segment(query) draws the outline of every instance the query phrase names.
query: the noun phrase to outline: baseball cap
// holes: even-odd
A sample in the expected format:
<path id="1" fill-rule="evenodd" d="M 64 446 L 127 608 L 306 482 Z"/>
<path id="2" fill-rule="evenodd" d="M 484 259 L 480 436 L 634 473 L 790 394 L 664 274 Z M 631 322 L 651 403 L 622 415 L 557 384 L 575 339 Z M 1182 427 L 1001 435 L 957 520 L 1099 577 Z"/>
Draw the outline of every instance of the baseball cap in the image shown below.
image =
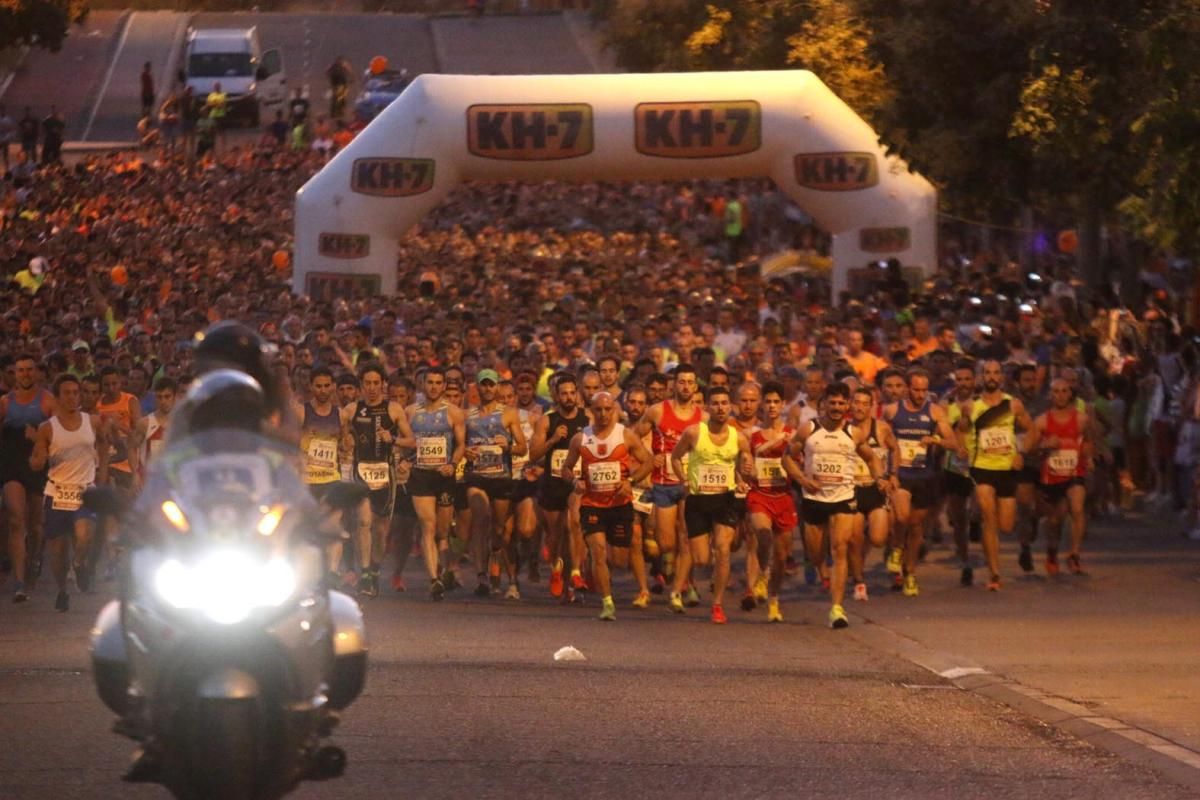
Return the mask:
<path id="1" fill-rule="evenodd" d="M 476 382 L 481 383 L 488 380 L 494 384 L 499 383 L 499 375 L 495 370 L 489 369 L 484 369 L 479 371 L 476 377 Z"/>
<path id="2" fill-rule="evenodd" d="M 86 341 L 80 340 L 76 340 L 71 347 L 72 351 L 76 351 L 81 350 L 85 352 L 90 352 L 90 347 Z"/>

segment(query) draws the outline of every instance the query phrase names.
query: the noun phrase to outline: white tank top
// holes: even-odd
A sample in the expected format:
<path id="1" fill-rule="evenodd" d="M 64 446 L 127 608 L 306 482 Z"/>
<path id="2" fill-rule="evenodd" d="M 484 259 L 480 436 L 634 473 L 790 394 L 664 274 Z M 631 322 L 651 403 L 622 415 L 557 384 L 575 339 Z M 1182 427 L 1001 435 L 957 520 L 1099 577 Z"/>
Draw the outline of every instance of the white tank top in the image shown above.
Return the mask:
<path id="1" fill-rule="evenodd" d="M 94 484 L 97 466 L 96 437 L 88 414 L 81 414 L 81 426 L 76 431 L 67 431 L 56 416 L 50 418 L 52 434 L 49 450 L 48 482 L 44 492 L 46 496 L 55 497 L 55 486 L 88 487 Z"/>
<path id="2" fill-rule="evenodd" d="M 830 432 L 814 420 L 815 431 L 805 439 L 805 470 L 808 477 L 821 485 L 820 493 L 814 494 L 805 489 L 803 493 L 804 498 L 820 502 L 837 503 L 854 498 L 854 479 L 857 455 L 854 442 L 848 430 L 842 427 Z"/>
<path id="3" fill-rule="evenodd" d="M 141 463 L 144 467 L 148 466 L 151 460 L 156 457 L 166 441 L 167 426 L 160 421 L 156 413 L 151 413 L 147 418 L 147 424 L 141 459 Z"/>

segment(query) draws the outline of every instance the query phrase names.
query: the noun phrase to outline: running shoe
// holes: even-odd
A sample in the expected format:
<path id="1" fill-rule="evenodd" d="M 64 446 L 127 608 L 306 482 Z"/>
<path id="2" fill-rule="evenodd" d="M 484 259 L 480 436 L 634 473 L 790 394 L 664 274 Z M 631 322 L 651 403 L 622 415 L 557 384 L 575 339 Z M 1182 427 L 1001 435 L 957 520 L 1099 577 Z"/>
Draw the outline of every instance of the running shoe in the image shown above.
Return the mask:
<path id="1" fill-rule="evenodd" d="M 575 570 L 570 576 L 571 588 L 578 592 L 587 591 L 588 587 L 587 583 L 579 572 Z"/>
<path id="2" fill-rule="evenodd" d="M 647 609 L 650 603 L 651 597 L 649 592 L 639 592 L 633 601 L 632 606 L 639 609 Z"/>
<path id="3" fill-rule="evenodd" d="M 514 582 L 509 584 L 508 588 L 504 596 L 506 600 L 519 600 L 521 597 L 518 584 Z"/>
<path id="4" fill-rule="evenodd" d="M 562 597 L 564 588 L 563 573 L 563 564 L 561 559 L 557 559 L 554 563 L 550 578 L 549 586 L 551 595 L 555 597 Z"/>
<path id="5" fill-rule="evenodd" d="M 666 583 L 664 576 L 662 574 L 654 575 L 654 579 L 650 586 L 650 592 L 653 594 L 661 594 L 665 591 Z"/>
<path id="6" fill-rule="evenodd" d="M 713 624 L 727 624 L 727 618 L 721 605 L 713 605 L 711 612 L 711 620 Z"/>
<path id="7" fill-rule="evenodd" d="M 479 573 L 477 580 L 477 586 L 473 593 L 477 597 L 488 597 L 491 593 L 491 589 L 489 579 L 485 573 Z"/>
<path id="8" fill-rule="evenodd" d="M 853 599 L 856 601 L 865 602 L 869 600 L 868 586 L 863 582 L 859 582 L 855 584 L 853 592 Z"/>
<path id="9" fill-rule="evenodd" d="M 394 573 L 391 579 L 391 585 L 394 591 L 399 592 L 406 592 L 406 587 L 405 582 L 402 575 L 398 573 Z"/>
<path id="10" fill-rule="evenodd" d="M 57 594 L 54 609 L 58 612 L 65 612 L 69 610 L 69 594 L 64 590 L 60 590 Z"/>
<path id="11" fill-rule="evenodd" d="M 437 578 L 431 579 L 429 592 L 433 601 L 440 601 L 444 599 L 445 591 L 445 587 L 441 580 Z"/>
<path id="12" fill-rule="evenodd" d="M 1060 568 L 1057 557 L 1057 552 L 1048 550 L 1046 555 L 1045 566 L 1046 572 L 1048 576 L 1056 576 L 1060 573 Z"/>
<path id="13" fill-rule="evenodd" d="M 1070 554 L 1067 559 L 1068 568 L 1071 574 L 1076 575 L 1082 575 L 1084 572 L 1079 555 L 1077 554 Z"/>
<path id="14" fill-rule="evenodd" d="M 377 575 L 368 571 L 363 576 L 358 585 L 358 591 L 361 596 L 368 598 L 373 598 L 378 596 L 378 582 Z"/>
<path id="15" fill-rule="evenodd" d="M 757 604 L 754 594 L 751 590 L 747 590 L 741 599 L 741 603 L 740 604 L 743 611 L 753 611 Z"/>
<path id="16" fill-rule="evenodd" d="M 694 585 L 689 584 L 685 599 L 685 605 L 690 608 L 693 607 L 697 607 L 700 603 L 700 597 Z"/>
<path id="17" fill-rule="evenodd" d="M 1021 569 L 1027 573 L 1033 572 L 1034 568 L 1031 549 L 1028 545 L 1022 545 L 1019 552 L 1018 563 Z"/>
<path id="18" fill-rule="evenodd" d="M 601 612 L 598 618 L 602 621 L 616 621 L 615 602 L 610 598 L 604 598 Z"/>
<path id="19" fill-rule="evenodd" d="M 915 597 L 919 595 L 919 589 L 916 577 L 912 573 L 904 577 L 902 592 L 905 597 Z"/>
<path id="20" fill-rule="evenodd" d="M 27 602 L 29 598 L 29 596 L 23 584 L 18 582 L 14 592 L 12 602 L 16 604 Z"/>
<path id="21" fill-rule="evenodd" d="M 960 581 L 961 586 L 968 587 L 973 585 L 973 568 L 969 566 L 965 566 L 961 568 Z"/>
<path id="22" fill-rule="evenodd" d="M 829 624 L 832 629 L 842 629 L 849 627 L 849 622 L 843 607 L 840 605 L 834 605 L 831 609 L 829 616 Z"/>
<path id="23" fill-rule="evenodd" d="M 670 594 L 669 605 L 669 609 L 673 612 L 679 614 L 683 614 L 685 610 L 681 594 L 673 592 Z"/>
<path id="24" fill-rule="evenodd" d="M 765 602 L 768 598 L 768 579 L 766 575 L 760 575 L 754 583 L 753 592 L 754 597 L 757 602 Z"/>
<path id="25" fill-rule="evenodd" d="M 768 600 L 768 614 L 767 619 L 769 623 L 783 622 L 783 616 L 780 609 L 779 600 L 776 598 Z"/>
<path id="26" fill-rule="evenodd" d="M 1001 590 L 1001 580 L 999 575 L 992 575 L 987 585 L 987 590 L 994 592 Z"/>
<path id="27" fill-rule="evenodd" d="M 804 567 L 804 577 L 806 585 L 813 585 L 818 581 L 819 574 L 815 565 L 810 562 L 806 561 Z"/>
<path id="28" fill-rule="evenodd" d="M 446 591 L 450 591 L 463 586 L 457 577 L 456 571 L 452 568 L 447 568 L 444 572 L 441 579 Z"/>
<path id="29" fill-rule="evenodd" d="M 502 593 L 501 578 L 498 563 L 493 567 L 489 567 L 489 572 L 490 594 L 494 596 L 498 596 Z"/>
<path id="30" fill-rule="evenodd" d="M 902 548 L 896 548 L 890 549 L 886 563 L 886 568 L 888 572 L 898 574 L 902 573 L 903 552 Z"/>

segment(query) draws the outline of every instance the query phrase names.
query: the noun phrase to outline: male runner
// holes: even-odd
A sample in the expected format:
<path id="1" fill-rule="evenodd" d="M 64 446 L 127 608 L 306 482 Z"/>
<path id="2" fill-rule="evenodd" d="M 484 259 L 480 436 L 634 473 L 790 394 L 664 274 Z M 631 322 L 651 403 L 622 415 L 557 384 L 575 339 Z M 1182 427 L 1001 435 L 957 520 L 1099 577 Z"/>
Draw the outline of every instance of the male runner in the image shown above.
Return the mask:
<path id="1" fill-rule="evenodd" d="M 101 395 L 97 408 L 98 413 L 109 423 L 110 440 L 113 451 L 110 455 L 109 476 L 114 487 L 129 498 L 140 488 L 140 470 L 137 459 L 137 448 L 131 445 L 132 436 L 142 417 L 138 398 L 123 390 L 120 370 L 114 366 L 107 366 L 100 371 Z"/>
<path id="2" fill-rule="evenodd" d="M 855 491 L 856 512 L 849 554 L 849 567 L 855 582 L 852 598 L 857 601 L 868 601 L 869 595 L 865 579 L 865 564 L 871 547 L 885 547 L 888 539 L 891 517 L 888 494 L 880 490 L 872 476 L 866 461 L 856 458 Z M 890 465 L 899 461 L 897 440 L 891 427 L 884 419 L 875 419 L 873 390 L 861 386 L 853 391 L 850 412 L 852 430 L 865 432 L 867 442 L 885 469 L 890 472 Z M 888 488 L 894 492 L 896 483 L 892 481 Z"/>
<path id="3" fill-rule="evenodd" d="M 1018 561 L 1020 567 L 1026 574 L 1034 570 L 1031 547 L 1037 535 L 1039 510 L 1037 486 L 1042 474 L 1037 451 L 1026 448 L 1021 469 L 1017 473 L 1016 497 L 1018 513 L 1021 517 L 1018 533 L 1020 547 Z M 1030 364 L 1023 364 L 1018 367 L 1015 375 L 1014 394 L 1024 405 L 1031 418 L 1035 418 L 1049 408 L 1049 402 L 1038 394 L 1037 366 Z"/>
<path id="4" fill-rule="evenodd" d="M 528 565 L 528 580 L 534 584 L 540 580 L 538 561 L 540 542 L 536 500 L 541 468 L 531 460 L 528 450 L 523 454 L 514 454 L 512 460 L 512 475 L 513 487 L 510 523 L 515 530 L 514 551 L 508 559 L 513 578 L 523 564 Z M 516 409 L 526 443 L 531 444 L 537 420 L 545 413 L 536 395 L 536 377 L 531 373 L 518 374 L 512 384 L 500 383 L 500 400 Z M 515 580 L 511 580 L 505 599 L 520 599 L 520 592 Z"/>
<path id="5" fill-rule="evenodd" d="M 395 478 L 393 470 L 393 450 L 397 447 L 413 447 L 415 440 L 402 406 L 389 400 L 386 391 L 386 376 L 383 366 L 376 362 L 368 362 L 360 368 L 358 376 L 362 398 L 353 406 L 340 411 L 343 439 L 353 455 L 353 478 L 368 488 L 369 492 L 358 507 L 356 547 L 361 575 L 358 591 L 366 597 L 377 597 L 379 573 L 390 530 L 395 498 Z M 322 446 L 319 438 L 314 446 L 319 450 L 316 459 L 324 466 L 333 462 L 335 453 Z"/>
<path id="6" fill-rule="evenodd" d="M 564 597 L 563 568 L 563 539 L 568 535 L 567 522 L 568 503 L 574 487 L 573 482 L 563 480 L 561 474 L 573 436 L 589 424 L 587 415 L 578 404 L 578 389 L 576 377 L 568 373 L 561 373 L 554 382 L 555 406 L 537 421 L 530 449 L 531 461 L 543 461 L 543 474 L 539 490 L 539 503 L 546 520 L 546 544 L 552 565 L 550 592 L 553 597 Z M 580 562 L 572 562 L 572 574 L 579 574 Z M 567 600 L 572 599 L 575 586 L 566 593 Z"/>
<path id="7" fill-rule="evenodd" d="M 334 403 L 335 386 L 332 371 L 326 367 L 315 367 L 310 374 L 309 389 L 311 400 L 303 404 L 293 402 L 293 418 L 300 421 L 300 456 L 303 480 L 315 498 L 320 501 L 331 486 L 341 478 L 341 452 L 340 441 L 342 437 L 344 417 L 349 416 Z M 343 543 L 339 540 L 329 546 L 328 554 L 330 573 L 336 573 L 342 561 Z"/>
<path id="8" fill-rule="evenodd" d="M 477 373 L 477 385 L 481 405 L 468 413 L 466 421 L 467 447 L 466 451 L 468 496 L 475 528 L 472 538 L 477 554 L 477 566 L 486 567 L 487 572 L 480 574 L 476 595 L 500 594 L 500 578 L 502 567 L 507 574 L 511 586 L 517 586 L 514 565 L 509 563 L 507 534 L 512 495 L 512 455 L 528 452 L 517 410 L 506 405 L 497 395 L 499 376 L 494 370 L 486 369 Z M 489 546 L 481 529 L 490 517 L 491 526 L 490 541 L 490 555 L 484 550 Z"/>
<path id="9" fill-rule="evenodd" d="M 768 382 L 761 390 L 762 425 L 749 435 L 753 465 L 747 502 L 749 528 L 753 533 L 751 552 L 759 552 L 759 565 L 770 564 L 767 592 L 768 622 L 783 622 L 779 599 L 786 563 L 791 550 L 793 533 L 799 522 L 795 503 L 788 480 L 802 482 L 802 470 L 790 454 L 788 445 L 795 431 L 783 421 L 784 387 L 778 382 Z M 758 595 L 757 583 L 763 579 L 761 573 L 753 586 Z"/>
<path id="10" fill-rule="evenodd" d="M 682 593 L 693 565 L 708 566 L 713 560 L 713 595 L 711 619 L 716 625 L 728 622 L 723 610 L 723 599 L 730 575 L 730 553 L 738 517 L 735 502 L 735 491 L 747 488 L 741 474 L 749 470 L 750 446 L 748 437 L 729 424 L 732 405 L 729 389 L 714 385 L 708 392 L 708 416 L 706 420 L 686 427 L 670 455 L 675 474 L 686 474 L 684 515 L 687 532 L 687 545 L 679 549 L 679 562 L 672 587 L 670 609 L 683 614 L 684 606 Z"/>
<path id="11" fill-rule="evenodd" d="M 56 402 L 53 394 L 42 387 L 37 380 L 37 363 L 31 355 L 21 354 L 16 357 L 13 366 L 15 387 L 0 398 L 0 480 L 8 525 L 8 547 L 13 576 L 16 582 L 13 598 L 14 604 L 28 601 L 28 592 L 40 571 L 43 523 L 41 498 L 47 478 L 44 471 L 32 469 L 29 462 L 38 430 L 56 411 Z"/>
<path id="12" fill-rule="evenodd" d="M 662 569 L 662 558 L 654 527 L 654 508 L 650 495 L 652 487 L 649 473 L 633 484 L 634 540 L 642 543 L 641 553 L 634 551 L 630 558 L 640 558 L 651 563 L 653 581 L 647 593 L 639 593 L 633 602 L 635 608 L 647 608 L 650 602 L 650 593 L 661 593 L 665 585 Z M 626 425 L 630 430 L 635 430 L 648 409 L 648 395 L 646 389 L 636 385 L 630 387 L 624 394 Z M 642 444 L 649 453 L 652 448 L 652 433 L 641 437 Z"/>
<path id="13" fill-rule="evenodd" d="M 406 591 L 403 573 L 413 549 L 414 538 L 418 523 L 408 484 L 412 470 L 412 462 L 405 452 L 396 447 L 393 451 L 393 467 L 396 487 L 394 509 L 389 537 L 394 556 L 394 565 L 391 583 L 394 591 L 401 592 Z M 415 384 L 400 372 L 394 372 L 388 379 L 388 395 L 390 401 L 407 409 L 415 395 Z"/>
<path id="14" fill-rule="evenodd" d="M 436 601 L 442 600 L 445 592 L 456 584 L 448 540 L 454 509 L 452 504 L 439 504 L 439 498 L 454 496 L 456 464 L 463 459 L 466 444 L 465 413 L 445 399 L 446 376 L 444 368 L 434 366 L 427 369 L 424 376 L 424 401 L 410 405 L 407 412 L 415 442 L 415 462 L 408 483 L 421 531 L 423 555 L 430 580 L 430 595 Z"/>
<path id="15" fill-rule="evenodd" d="M 682 364 L 674 369 L 674 396 L 652 405 L 638 423 L 636 431 L 640 437 L 651 433 L 655 466 L 652 476 L 651 500 L 654 505 L 655 529 L 663 560 L 663 572 L 666 579 L 672 581 L 676 573 L 675 563 L 677 555 L 688 548 L 678 540 L 676 526 L 685 495 L 685 487 L 681 480 L 682 472 L 677 471 L 671 456 L 685 429 L 701 422 L 703 418 L 703 409 L 695 403 L 697 380 L 695 369 L 688 364 Z M 688 604 L 698 604 L 698 598 L 693 587 L 689 586 Z"/>
<path id="16" fill-rule="evenodd" d="M 902 586 L 904 596 L 915 597 L 920 593 L 915 574 L 925 531 L 927 513 L 936 504 L 937 476 L 934 457 L 929 452 L 933 446 L 957 447 L 957 440 L 943 410 L 928 397 L 929 375 L 922 368 L 912 368 L 907 375 L 907 394 L 903 399 L 885 407 L 883 417 L 892 427 L 897 443 L 898 487 L 893 496 L 896 514 L 896 526 L 901 529 L 903 577 Z"/>
<path id="17" fill-rule="evenodd" d="M 617 422 L 619 408 L 612 393 L 600 389 L 593 395 L 591 408 L 594 422 L 572 437 L 567 457 L 560 470 L 560 478 L 575 482 L 575 465 L 582 462 L 581 523 L 592 560 L 592 573 L 596 588 L 602 598 L 601 621 L 615 621 L 615 604 L 612 596 L 611 577 L 608 565 L 608 548 L 612 548 L 612 561 L 617 566 L 629 566 L 639 587 L 638 598 L 649 596 L 641 548 L 633 524 L 633 484 L 648 475 L 653 467 L 653 458 L 633 430 Z"/>
<path id="18" fill-rule="evenodd" d="M 835 629 L 847 628 L 849 623 L 842 605 L 847 581 L 849 550 L 856 512 L 854 474 L 856 470 L 856 456 L 867 463 L 869 472 L 882 492 L 889 488 L 888 475 L 867 440 L 867 432 L 861 429 L 853 430 L 845 424 L 850 402 L 850 388 L 842 383 L 833 383 L 826 388 L 820 404 L 822 412 L 818 418 L 796 431 L 791 444 L 792 458 L 803 458 L 803 471 L 800 482 L 804 493 L 804 520 L 806 529 L 816 527 L 818 540 L 828 534 L 834 562 L 830 588 L 832 605 L 829 616 L 830 626 Z"/>
<path id="19" fill-rule="evenodd" d="M 133 443 L 138 452 L 138 460 L 142 470 L 142 480 L 144 481 L 150 462 L 155 459 L 166 442 L 169 419 L 177 399 L 178 385 L 174 379 L 165 375 L 155 380 L 153 393 L 154 407 L 150 413 L 142 417 L 134 434 Z"/>
<path id="20" fill-rule="evenodd" d="M 1075 402 L 1070 384 L 1065 379 L 1057 378 L 1052 381 L 1050 388 L 1051 408 L 1036 418 L 1027 438 L 1027 448 L 1030 453 L 1040 448 L 1043 454 L 1039 488 L 1048 510 L 1045 520 L 1047 526 L 1046 573 L 1053 576 L 1059 573 L 1058 553 L 1063 517 L 1070 514 L 1070 549 L 1067 560 L 1069 570 L 1074 574 L 1083 574 L 1080 553 L 1085 531 L 1086 476 L 1094 454 L 1093 430 L 1086 411 L 1081 410 Z"/>
<path id="21" fill-rule="evenodd" d="M 960 561 L 960 584 L 965 587 L 973 584 L 974 574 L 969 555 L 970 527 L 968 504 L 974 494 L 975 486 L 970 474 L 969 458 L 957 448 L 947 450 L 942 477 L 948 517 L 953 531 L 957 555 Z M 961 413 L 961 405 L 973 400 L 975 391 L 975 366 L 971 360 L 963 359 L 956 364 L 953 375 L 955 383 L 954 388 L 942 406 L 946 414 L 948 424 L 957 429 Z"/>
<path id="22" fill-rule="evenodd" d="M 741 603 L 743 610 L 748 611 L 753 610 L 759 602 L 766 602 L 768 594 L 767 567 L 770 562 L 772 544 L 770 536 L 756 537 L 750 525 L 746 496 L 739 493 L 735 495 L 735 509 L 738 521 L 733 550 L 737 550 L 743 540 L 748 543 L 745 565 L 746 588 Z M 757 383 L 749 381 L 742 384 L 736 392 L 736 401 L 729 424 L 749 438 L 759 426 L 763 392 Z M 710 377 L 710 385 L 728 385 L 712 382 Z"/>
<path id="23" fill-rule="evenodd" d="M 94 566 L 90 560 L 91 543 L 95 522 L 95 516 L 83 507 L 83 492 L 96 483 L 97 477 L 103 480 L 107 469 L 108 445 L 101 416 L 80 413 L 80 382 L 67 372 L 55 380 L 54 389 L 57 407 L 52 417 L 38 427 L 29 466 L 36 474 L 49 466 L 43 501 L 46 541 L 50 549 L 52 570 L 58 589 L 55 610 L 63 613 L 69 609 L 69 597 L 66 588 L 72 545 L 74 549 L 74 566 L 77 586 L 81 592 L 90 591 Z"/>
<path id="24" fill-rule="evenodd" d="M 971 473 L 975 483 L 975 498 L 982 517 L 982 542 L 990 573 L 988 591 L 998 591 L 1001 587 L 999 568 L 999 533 L 1011 533 L 1015 524 L 1016 502 L 1015 497 L 1017 473 L 1023 465 L 1023 459 L 1017 448 L 1016 427 L 1029 431 L 1033 423 L 1021 401 L 1003 392 L 1003 373 L 999 361 L 989 360 L 982 364 L 982 392 L 978 398 L 959 403 L 960 417 L 957 428 L 971 459 Z"/>

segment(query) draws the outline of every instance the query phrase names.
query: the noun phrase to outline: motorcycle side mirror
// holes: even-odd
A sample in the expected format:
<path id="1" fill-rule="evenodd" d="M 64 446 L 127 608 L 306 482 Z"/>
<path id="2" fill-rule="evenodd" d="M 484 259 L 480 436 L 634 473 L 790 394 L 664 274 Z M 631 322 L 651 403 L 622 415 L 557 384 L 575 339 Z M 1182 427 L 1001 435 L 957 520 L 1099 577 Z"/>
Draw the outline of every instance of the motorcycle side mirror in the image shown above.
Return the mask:
<path id="1" fill-rule="evenodd" d="M 112 487 L 102 486 L 89 488 L 84 492 L 83 501 L 85 508 L 99 515 L 118 517 L 124 514 L 127 508 L 126 500 Z"/>
<path id="2" fill-rule="evenodd" d="M 324 503 L 334 510 L 345 511 L 356 507 L 369 493 L 366 485 L 344 481 L 339 481 L 330 486 L 323 499 Z"/>

